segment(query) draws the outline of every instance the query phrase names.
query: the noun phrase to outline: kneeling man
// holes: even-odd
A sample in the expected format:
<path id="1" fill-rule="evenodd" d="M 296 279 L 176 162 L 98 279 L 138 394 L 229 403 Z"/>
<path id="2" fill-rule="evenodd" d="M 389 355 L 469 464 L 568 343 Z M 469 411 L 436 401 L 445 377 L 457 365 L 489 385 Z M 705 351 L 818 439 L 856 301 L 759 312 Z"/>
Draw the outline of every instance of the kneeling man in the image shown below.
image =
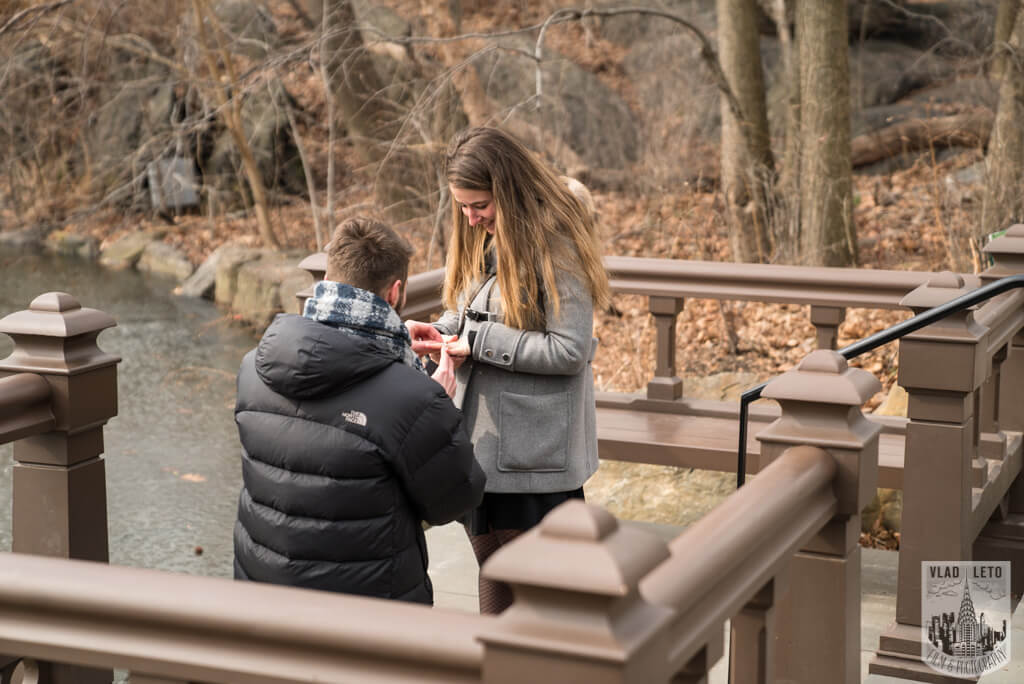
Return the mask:
<path id="1" fill-rule="evenodd" d="M 434 525 L 449 523 L 481 502 L 485 477 L 475 459 L 459 411 L 448 396 L 455 391 L 454 372 L 446 354 L 431 379 L 412 350 L 408 333 L 397 312 L 404 302 L 411 247 L 388 226 L 366 219 L 352 219 L 339 226 L 329 246 L 326 278 L 317 284 L 301 315 L 278 315 L 256 347 L 244 357 L 239 371 L 235 415 L 241 441 L 243 482 L 234 534 L 235 578 L 433 604 L 426 545 L 421 520 Z"/>

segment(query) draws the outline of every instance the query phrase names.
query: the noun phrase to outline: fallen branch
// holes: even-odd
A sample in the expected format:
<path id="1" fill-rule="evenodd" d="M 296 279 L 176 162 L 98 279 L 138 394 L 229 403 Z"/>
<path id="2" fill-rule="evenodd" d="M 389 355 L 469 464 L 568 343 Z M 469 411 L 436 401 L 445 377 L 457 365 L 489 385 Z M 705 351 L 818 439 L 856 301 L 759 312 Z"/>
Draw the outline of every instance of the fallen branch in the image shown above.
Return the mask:
<path id="1" fill-rule="evenodd" d="M 986 144 L 992 129 L 994 117 L 992 112 L 985 110 L 949 116 L 908 120 L 855 137 L 851 142 L 851 155 L 853 167 L 863 166 L 904 153 L 932 148 L 945 148 L 957 146 L 978 147 Z"/>
<path id="2" fill-rule="evenodd" d="M 0 37 L 8 31 L 13 29 L 20 20 L 33 13 L 44 13 L 52 11 L 70 3 L 74 0 L 61 0 L 49 4 L 26 8 L 16 13 L 2 26 L 0 26 Z"/>

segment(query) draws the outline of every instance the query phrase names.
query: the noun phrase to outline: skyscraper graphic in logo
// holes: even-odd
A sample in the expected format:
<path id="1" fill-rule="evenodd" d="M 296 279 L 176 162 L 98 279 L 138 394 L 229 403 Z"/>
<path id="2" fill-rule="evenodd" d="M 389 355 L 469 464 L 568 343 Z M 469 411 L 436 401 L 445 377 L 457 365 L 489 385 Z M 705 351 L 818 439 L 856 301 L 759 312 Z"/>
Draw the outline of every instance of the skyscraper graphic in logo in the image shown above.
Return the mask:
<path id="1" fill-rule="evenodd" d="M 977 561 L 943 562 L 922 562 L 922 660 L 938 672 L 973 679 L 1006 666 L 1010 661 L 1010 561 L 988 562 Z"/>

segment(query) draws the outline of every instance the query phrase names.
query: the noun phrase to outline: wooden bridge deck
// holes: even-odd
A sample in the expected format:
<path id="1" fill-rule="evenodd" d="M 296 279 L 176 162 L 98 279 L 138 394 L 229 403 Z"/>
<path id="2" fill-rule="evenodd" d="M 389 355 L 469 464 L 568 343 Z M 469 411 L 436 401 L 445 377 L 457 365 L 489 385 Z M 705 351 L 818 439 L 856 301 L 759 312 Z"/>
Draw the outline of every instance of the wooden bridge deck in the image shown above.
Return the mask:
<path id="1" fill-rule="evenodd" d="M 739 431 L 738 403 L 701 400 L 683 400 L 676 402 L 651 402 L 638 395 L 624 395 L 616 393 L 598 393 L 597 426 L 600 456 L 605 459 L 731 472 L 736 472 Z M 868 417 L 884 425 L 879 440 L 879 487 L 902 489 L 906 418 Z M 779 416 L 777 406 L 773 404 L 751 404 L 747 435 L 747 474 L 754 474 L 760 470 L 760 444 L 755 436 Z"/>

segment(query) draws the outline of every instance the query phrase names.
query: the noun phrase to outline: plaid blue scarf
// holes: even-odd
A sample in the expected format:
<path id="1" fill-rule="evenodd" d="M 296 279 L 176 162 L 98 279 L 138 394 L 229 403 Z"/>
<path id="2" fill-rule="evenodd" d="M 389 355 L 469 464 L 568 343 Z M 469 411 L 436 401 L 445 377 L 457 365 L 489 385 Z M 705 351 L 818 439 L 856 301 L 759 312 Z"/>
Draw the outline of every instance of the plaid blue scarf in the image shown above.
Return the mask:
<path id="1" fill-rule="evenodd" d="M 410 338 L 406 327 L 396 312 L 385 300 L 373 293 L 347 284 L 324 280 L 316 283 L 313 296 L 305 302 L 303 317 L 326 324 L 348 333 L 374 340 L 407 365 L 425 372 L 420 360 L 412 351 Z"/>

